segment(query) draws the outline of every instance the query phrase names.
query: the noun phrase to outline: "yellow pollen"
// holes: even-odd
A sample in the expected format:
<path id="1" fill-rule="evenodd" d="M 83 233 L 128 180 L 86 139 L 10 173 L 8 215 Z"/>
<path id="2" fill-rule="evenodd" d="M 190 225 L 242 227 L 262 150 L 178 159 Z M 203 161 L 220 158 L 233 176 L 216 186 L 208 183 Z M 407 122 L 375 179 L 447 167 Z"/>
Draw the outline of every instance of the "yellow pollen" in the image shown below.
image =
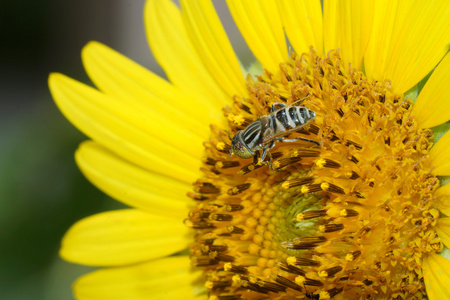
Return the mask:
<path id="1" fill-rule="evenodd" d="M 280 166 L 281 165 L 279 161 L 277 161 L 273 163 L 273 167 L 274 169 L 278 169 Z"/>
<path id="2" fill-rule="evenodd" d="M 190 249 L 192 264 L 202 272 L 209 299 L 334 299 L 426 299 L 421 265 L 424 257 L 444 249 L 436 230 L 439 213 L 434 204 L 439 181 L 432 173 L 432 165 L 427 155 L 432 145 L 432 134 L 430 130 L 419 128 L 411 110 L 413 102 L 393 92 L 394 82 L 371 80 L 342 61 L 336 51 L 330 51 L 325 58 L 312 51 L 301 55 L 292 53 L 287 61 L 281 62 L 279 71 L 247 78 L 247 95 L 235 95 L 233 104 L 222 108 L 229 127 L 220 129 L 212 125 L 211 138 L 206 142 L 202 168 L 203 176 L 196 181 L 188 194 L 196 203 L 185 222 L 192 230 L 195 239 Z M 255 157 L 246 159 L 230 154 L 233 138 L 240 130 L 242 135 L 252 122 L 270 119 L 274 102 L 278 106 L 302 106 L 304 111 L 314 112 L 315 116 L 297 128 L 274 137 L 265 135 L 267 144 L 255 150 Z M 261 164 L 262 147 L 267 147 L 265 159 Z M 281 142 L 280 138 L 295 139 L 295 142 Z"/>
<path id="3" fill-rule="evenodd" d="M 232 264 L 230 263 L 225 263 L 224 266 L 224 270 L 227 271 L 231 270 L 232 266 Z"/>
<path id="4" fill-rule="evenodd" d="M 213 282 L 208 280 L 208 281 L 205 282 L 205 287 L 208 289 L 212 289 L 214 285 Z"/>
<path id="5" fill-rule="evenodd" d="M 235 115 L 231 113 L 228 115 L 228 120 L 232 122 L 234 121 L 235 117 Z"/>
<path id="6" fill-rule="evenodd" d="M 320 168 L 324 168 L 324 164 L 325 166 L 326 160 L 324 159 L 320 159 L 316 161 L 316 165 Z"/>
<path id="7" fill-rule="evenodd" d="M 296 220 L 299 221 L 303 221 L 304 217 L 304 214 L 302 213 L 298 214 L 297 213 Z"/>
<path id="8" fill-rule="evenodd" d="M 320 186 L 322 190 L 328 190 L 330 186 L 328 183 L 324 182 L 323 184 L 322 182 Z"/>
<path id="9" fill-rule="evenodd" d="M 306 278 L 302 276 L 298 276 L 296 277 L 295 278 L 295 283 L 299 285 L 300 286 L 302 286 L 304 283 L 306 279 L 304 279 Z"/>
<path id="10" fill-rule="evenodd" d="M 258 280 L 256 277 L 252 276 L 250 278 L 249 276 L 249 281 L 252 283 L 256 283 Z"/>
<path id="11" fill-rule="evenodd" d="M 245 121 L 244 117 L 241 115 L 236 115 L 230 114 L 228 118 L 231 121 L 235 124 L 239 126 L 241 126 Z"/>
<path id="12" fill-rule="evenodd" d="M 219 150 L 224 150 L 225 146 L 225 143 L 223 142 L 219 142 L 216 144 L 216 148 Z"/>
<path id="13" fill-rule="evenodd" d="M 236 275 L 232 277 L 232 281 L 236 284 L 239 285 L 241 281 L 241 276 L 237 275 Z"/>
<path id="14" fill-rule="evenodd" d="M 296 261 L 296 258 L 293 256 L 291 256 L 287 258 L 286 262 L 290 265 L 294 265 Z"/>
<path id="15" fill-rule="evenodd" d="M 289 182 L 285 181 L 286 182 L 283 182 L 281 186 L 282 186 L 282 188 L 287 190 L 288 188 L 289 190 Z"/>
<path id="16" fill-rule="evenodd" d="M 328 272 L 327 272 L 323 270 L 324 271 L 319 271 L 318 274 L 319 277 L 323 277 L 324 278 L 328 277 Z"/>

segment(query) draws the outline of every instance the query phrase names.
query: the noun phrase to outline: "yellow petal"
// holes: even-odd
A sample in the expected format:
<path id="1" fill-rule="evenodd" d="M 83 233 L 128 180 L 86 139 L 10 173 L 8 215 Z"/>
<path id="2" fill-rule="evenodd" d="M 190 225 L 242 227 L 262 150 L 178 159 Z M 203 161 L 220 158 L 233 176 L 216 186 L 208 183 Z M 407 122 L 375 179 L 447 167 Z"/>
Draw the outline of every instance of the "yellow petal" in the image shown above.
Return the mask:
<path id="1" fill-rule="evenodd" d="M 450 218 L 440 218 L 437 223 L 436 230 L 436 231 L 444 245 L 448 248 L 450 247 Z"/>
<path id="2" fill-rule="evenodd" d="M 279 64 L 288 58 L 286 42 L 281 20 L 277 5 L 275 1 L 265 0 L 227 0 L 228 7 L 233 18 L 242 35 L 246 41 L 249 47 L 255 56 L 267 70 L 273 73 L 279 71 Z"/>
<path id="3" fill-rule="evenodd" d="M 142 262 L 167 256 L 186 249 L 191 239 L 190 231 L 183 223 L 181 218 L 178 220 L 150 214 L 134 209 L 127 209 L 102 213 L 82 219 L 73 225 L 63 237 L 60 255 L 65 260 L 75 263 L 94 266 L 117 266 Z"/>
<path id="4" fill-rule="evenodd" d="M 435 193 L 436 197 L 437 197 L 436 206 L 441 212 L 447 216 L 450 216 L 450 184 L 446 184 L 446 185 L 440 187 Z"/>
<path id="5" fill-rule="evenodd" d="M 106 93 L 120 99 L 124 99 L 128 105 L 133 105 L 138 109 L 142 109 L 150 113 L 159 115 L 170 120 L 171 124 L 181 129 L 186 128 L 195 133 L 204 139 L 209 136 L 209 129 L 208 124 L 215 121 L 210 115 L 209 106 L 201 104 L 204 101 L 184 95 L 176 88 L 168 82 L 122 55 L 110 48 L 97 42 L 90 42 L 84 48 L 82 52 L 83 63 L 88 74 L 97 87 Z"/>
<path id="6" fill-rule="evenodd" d="M 443 257 L 437 254 L 431 254 L 424 258 L 423 263 L 423 274 L 425 282 L 428 299 L 433 300 L 437 300 L 450 299 L 450 289 L 448 288 L 450 285 L 450 261 Z"/>
<path id="7" fill-rule="evenodd" d="M 414 105 L 412 113 L 416 117 L 420 127 L 423 128 L 430 128 L 444 123 L 450 119 L 450 86 L 449 82 L 450 74 L 450 55 L 447 54 L 434 71 L 426 83 Z"/>
<path id="8" fill-rule="evenodd" d="M 450 175 L 450 132 L 447 132 L 443 137 L 438 140 L 438 142 L 434 145 L 429 154 L 434 166 L 433 172 L 435 175 L 442 176 Z"/>
<path id="9" fill-rule="evenodd" d="M 210 0 L 198 0 L 194 1 L 188 0 L 182 0 L 181 3 L 183 20 L 191 41 L 204 64 L 212 76 L 230 98 L 236 95 L 244 96 L 248 94 L 245 82 L 239 63 L 215 10 Z"/>
<path id="10" fill-rule="evenodd" d="M 374 1 L 342 1 L 340 6 L 341 24 L 341 39 L 342 47 L 341 56 L 346 63 L 351 63 L 352 67 L 362 71 L 362 60 L 370 37 L 373 21 L 373 11 Z"/>
<path id="11" fill-rule="evenodd" d="M 206 106 L 210 107 L 219 120 L 222 115 L 221 109 L 224 105 L 232 103 L 230 99 L 204 66 L 202 61 L 189 39 L 183 24 L 179 8 L 169 0 L 153 0 L 146 2 L 145 11 L 145 22 L 149 43 L 153 54 L 166 73 L 171 82 L 182 90 L 186 94 L 199 98 Z"/>
<path id="12" fill-rule="evenodd" d="M 375 1 L 373 30 L 365 57 L 365 70 L 368 77 L 376 80 L 383 81 L 387 79 L 392 80 L 394 88 L 398 93 L 404 93 L 417 83 L 431 71 L 448 51 L 448 45 L 450 38 L 450 1 L 436 1 L 431 3 L 426 0 L 408 1 L 410 0 L 396 1 Z"/>
<path id="13" fill-rule="evenodd" d="M 283 0 L 277 2 L 282 18 L 283 25 L 289 40 L 296 52 L 300 54 L 305 52 L 309 52 L 310 45 L 320 53 L 323 51 L 323 36 L 322 13 L 321 4 L 319 0 L 307 0 L 303 1 L 293 0 Z"/>
<path id="14" fill-rule="evenodd" d="M 339 11 L 340 1 L 326 0 L 323 2 L 324 8 L 323 30 L 324 42 L 324 51 L 326 55 L 329 51 L 333 49 L 337 49 L 341 47 L 341 23 Z"/>
<path id="15" fill-rule="evenodd" d="M 56 103 L 65 116 L 78 128 L 86 134 L 120 156 L 132 162 L 149 170 L 190 183 L 194 181 L 199 175 L 200 158 L 203 152 L 202 140 L 187 130 L 181 130 L 171 125 L 170 121 L 157 116 L 149 111 L 140 110 L 135 107 L 127 105 L 125 99 L 119 99 L 111 97 L 61 74 L 52 73 L 49 79 L 49 86 Z"/>
<path id="16" fill-rule="evenodd" d="M 371 32 L 373 20 L 373 11 L 374 1 L 328 1 L 325 5 L 325 18 L 331 18 L 326 21 L 326 26 L 325 30 L 332 30 L 325 34 L 325 46 L 330 48 L 326 48 L 325 53 L 333 49 L 340 48 L 339 52 L 343 60 L 346 64 L 350 63 L 352 67 L 362 71 L 362 64 L 363 58 L 369 39 Z M 336 34 L 340 37 L 331 37 L 332 34 Z"/>
<path id="17" fill-rule="evenodd" d="M 76 299 L 85 300 L 106 299 L 110 300 L 127 299 L 141 300 L 156 299 L 197 299 L 199 293 L 198 288 L 193 282 L 201 275 L 200 271 L 192 272 L 190 264 L 190 259 L 186 256 L 177 256 L 125 267 L 121 267 L 99 270 L 83 276 L 74 285 L 74 293 Z"/>
<path id="18" fill-rule="evenodd" d="M 191 185 L 138 167 L 122 159 L 106 149 L 99 144 L 91 141 L 88 141 L 81 144 L 76 153 L 76 161 L 83 174 L 96 186 L 110 196 L 132 207 L 135 207 L 157 215 L 175 218 L 182 218 L 187 216 L 190 206 L 190 199 L 185 195 L 192 188 Z"/>

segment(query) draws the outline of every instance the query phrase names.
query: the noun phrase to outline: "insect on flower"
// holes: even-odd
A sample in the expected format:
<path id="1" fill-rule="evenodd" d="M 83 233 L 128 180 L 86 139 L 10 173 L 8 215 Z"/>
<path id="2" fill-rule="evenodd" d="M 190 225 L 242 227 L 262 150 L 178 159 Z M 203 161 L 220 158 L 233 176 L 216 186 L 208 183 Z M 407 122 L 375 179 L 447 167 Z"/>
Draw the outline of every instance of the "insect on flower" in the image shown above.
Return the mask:
<path id="1" fill-rule="evenodd" d="M 256 163 L 259 150 L 262 150 L 260 161 L 262 164 L 268 152 L 270 160 L 269 166 L 272 170 L 272 159 L 269 150 L 275 146 L 275 142 L 294 142 L 300 140 L 306 141 L 320 146 L 317 141 L 312 140 L 301 137 L 297 137 L 292 139 L 286 139 L 287 136 L 303 127 L 315 118 L 315 112 L 303 106 L 293 106 L 298 102 L 300 105 L 308 96 L 289 105 L 277 102 L 273 103 L 270 114 L 264 115 L 252 123 L 245 129 L 237 132 L 233 138 L 230 152 L 231 156 L 233 153 L 242 158 L 249 158 L 254 157 Z"/>

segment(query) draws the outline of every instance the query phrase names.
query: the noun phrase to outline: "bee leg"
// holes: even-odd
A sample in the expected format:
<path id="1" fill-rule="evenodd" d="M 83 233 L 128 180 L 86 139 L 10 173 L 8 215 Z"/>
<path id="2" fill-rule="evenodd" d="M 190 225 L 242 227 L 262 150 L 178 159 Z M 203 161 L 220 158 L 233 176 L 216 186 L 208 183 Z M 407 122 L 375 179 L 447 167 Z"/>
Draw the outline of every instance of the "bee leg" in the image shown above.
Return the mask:
<path id="1" fill-rule="evenodd" d="M 297 106 L 301 105 L 309 96 L 310 98 L 310 96 L 309 92 L 305 97 L 294 102 L 290 104 L 290 106 L 294 106 L 294 104 L 297 104 Z"/>
<path id="2" fill-rule="evenodd" d="M 262 164 L 269 150 L 273 148 L 275 146 L 275 142 L 274 140 L 272 141 L 264 148 L 263 149 L 262 155 L 260 161 Z M 269 153 L 269 157 L 271 158 L 270 151 Z"/>
<path id="3" fill-rule="evenodd" d="M 264 148 L 263 151 L 260 162 L 263 164 L 264 164 L 268 165 L 271 170 L 273 171 L 272 162 L 272 158 L 271 154 L 269 150 L 271 148 Z M 269 162 L 263 162 L 264 159 L 267 154 L 269 158 Z"/>
<path id="4" fill-rule="evenodd" d="M 273 148 L 275 145 L 275 141 L 272 141 L 271 143 L 267 145 L 267 147 L 263 149 L 262 155 L 260 161 L 262 163 L 266 164 L 271 168 L 269 169 L 273 170 L 272 165 L 272 158 L 271 154 L 269 150 Z M 263 162 L 266 156 L 267 154 L 269 158 L 269 162 Z"/>
<path id="5" fill-rule="evenodd" d="M 272 158 L 272 157 L 270 152 L 268 152 L 269 157 L 269 161 L 268 165 L 271 171 L 275 170 L 273 168 L 272 161 L 273 163 Z"/>
<path id="6" fill-rule="evenodd" d="M 263 162 L 268 151 L 268 148 L 264 148 L 260 159 L 260 163 L 264 163 Z"/>
<path id="7" fill-rule="evenodd" d="M 260 152 L 258 151 L 256 151 L 254 156 L 253 157 L 253 161 L 254 165 L 257 165 L 258 164 Z"/>
<path id="8" fill-rule="evenodd" d="M 279 138 L 278 141 L 281 142 L 294 142 L 300 140 L 301 140 L 312 143 L 317 144 L 315 145 L 320 146 L 320 144 L 316 141 L 301 137 L 298 137 L 293 139 L 289 139 Z"/>

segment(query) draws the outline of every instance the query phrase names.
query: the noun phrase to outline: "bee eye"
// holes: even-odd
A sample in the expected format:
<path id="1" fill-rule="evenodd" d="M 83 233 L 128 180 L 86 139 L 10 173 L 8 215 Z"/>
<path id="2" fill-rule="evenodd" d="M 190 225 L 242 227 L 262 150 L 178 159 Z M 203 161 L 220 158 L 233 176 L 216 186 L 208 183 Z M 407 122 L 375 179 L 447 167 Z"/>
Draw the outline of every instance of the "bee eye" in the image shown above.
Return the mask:
<path id="1" fill-rule="evenodd" d="M 254 152 L 250 151 L 244 143 L 241 136 L 241 131 L 240 131 L 233 137 L 232 144 L 232 150 L 238 157 L 245 158 L 250 158 L 254 156 Z"/>

